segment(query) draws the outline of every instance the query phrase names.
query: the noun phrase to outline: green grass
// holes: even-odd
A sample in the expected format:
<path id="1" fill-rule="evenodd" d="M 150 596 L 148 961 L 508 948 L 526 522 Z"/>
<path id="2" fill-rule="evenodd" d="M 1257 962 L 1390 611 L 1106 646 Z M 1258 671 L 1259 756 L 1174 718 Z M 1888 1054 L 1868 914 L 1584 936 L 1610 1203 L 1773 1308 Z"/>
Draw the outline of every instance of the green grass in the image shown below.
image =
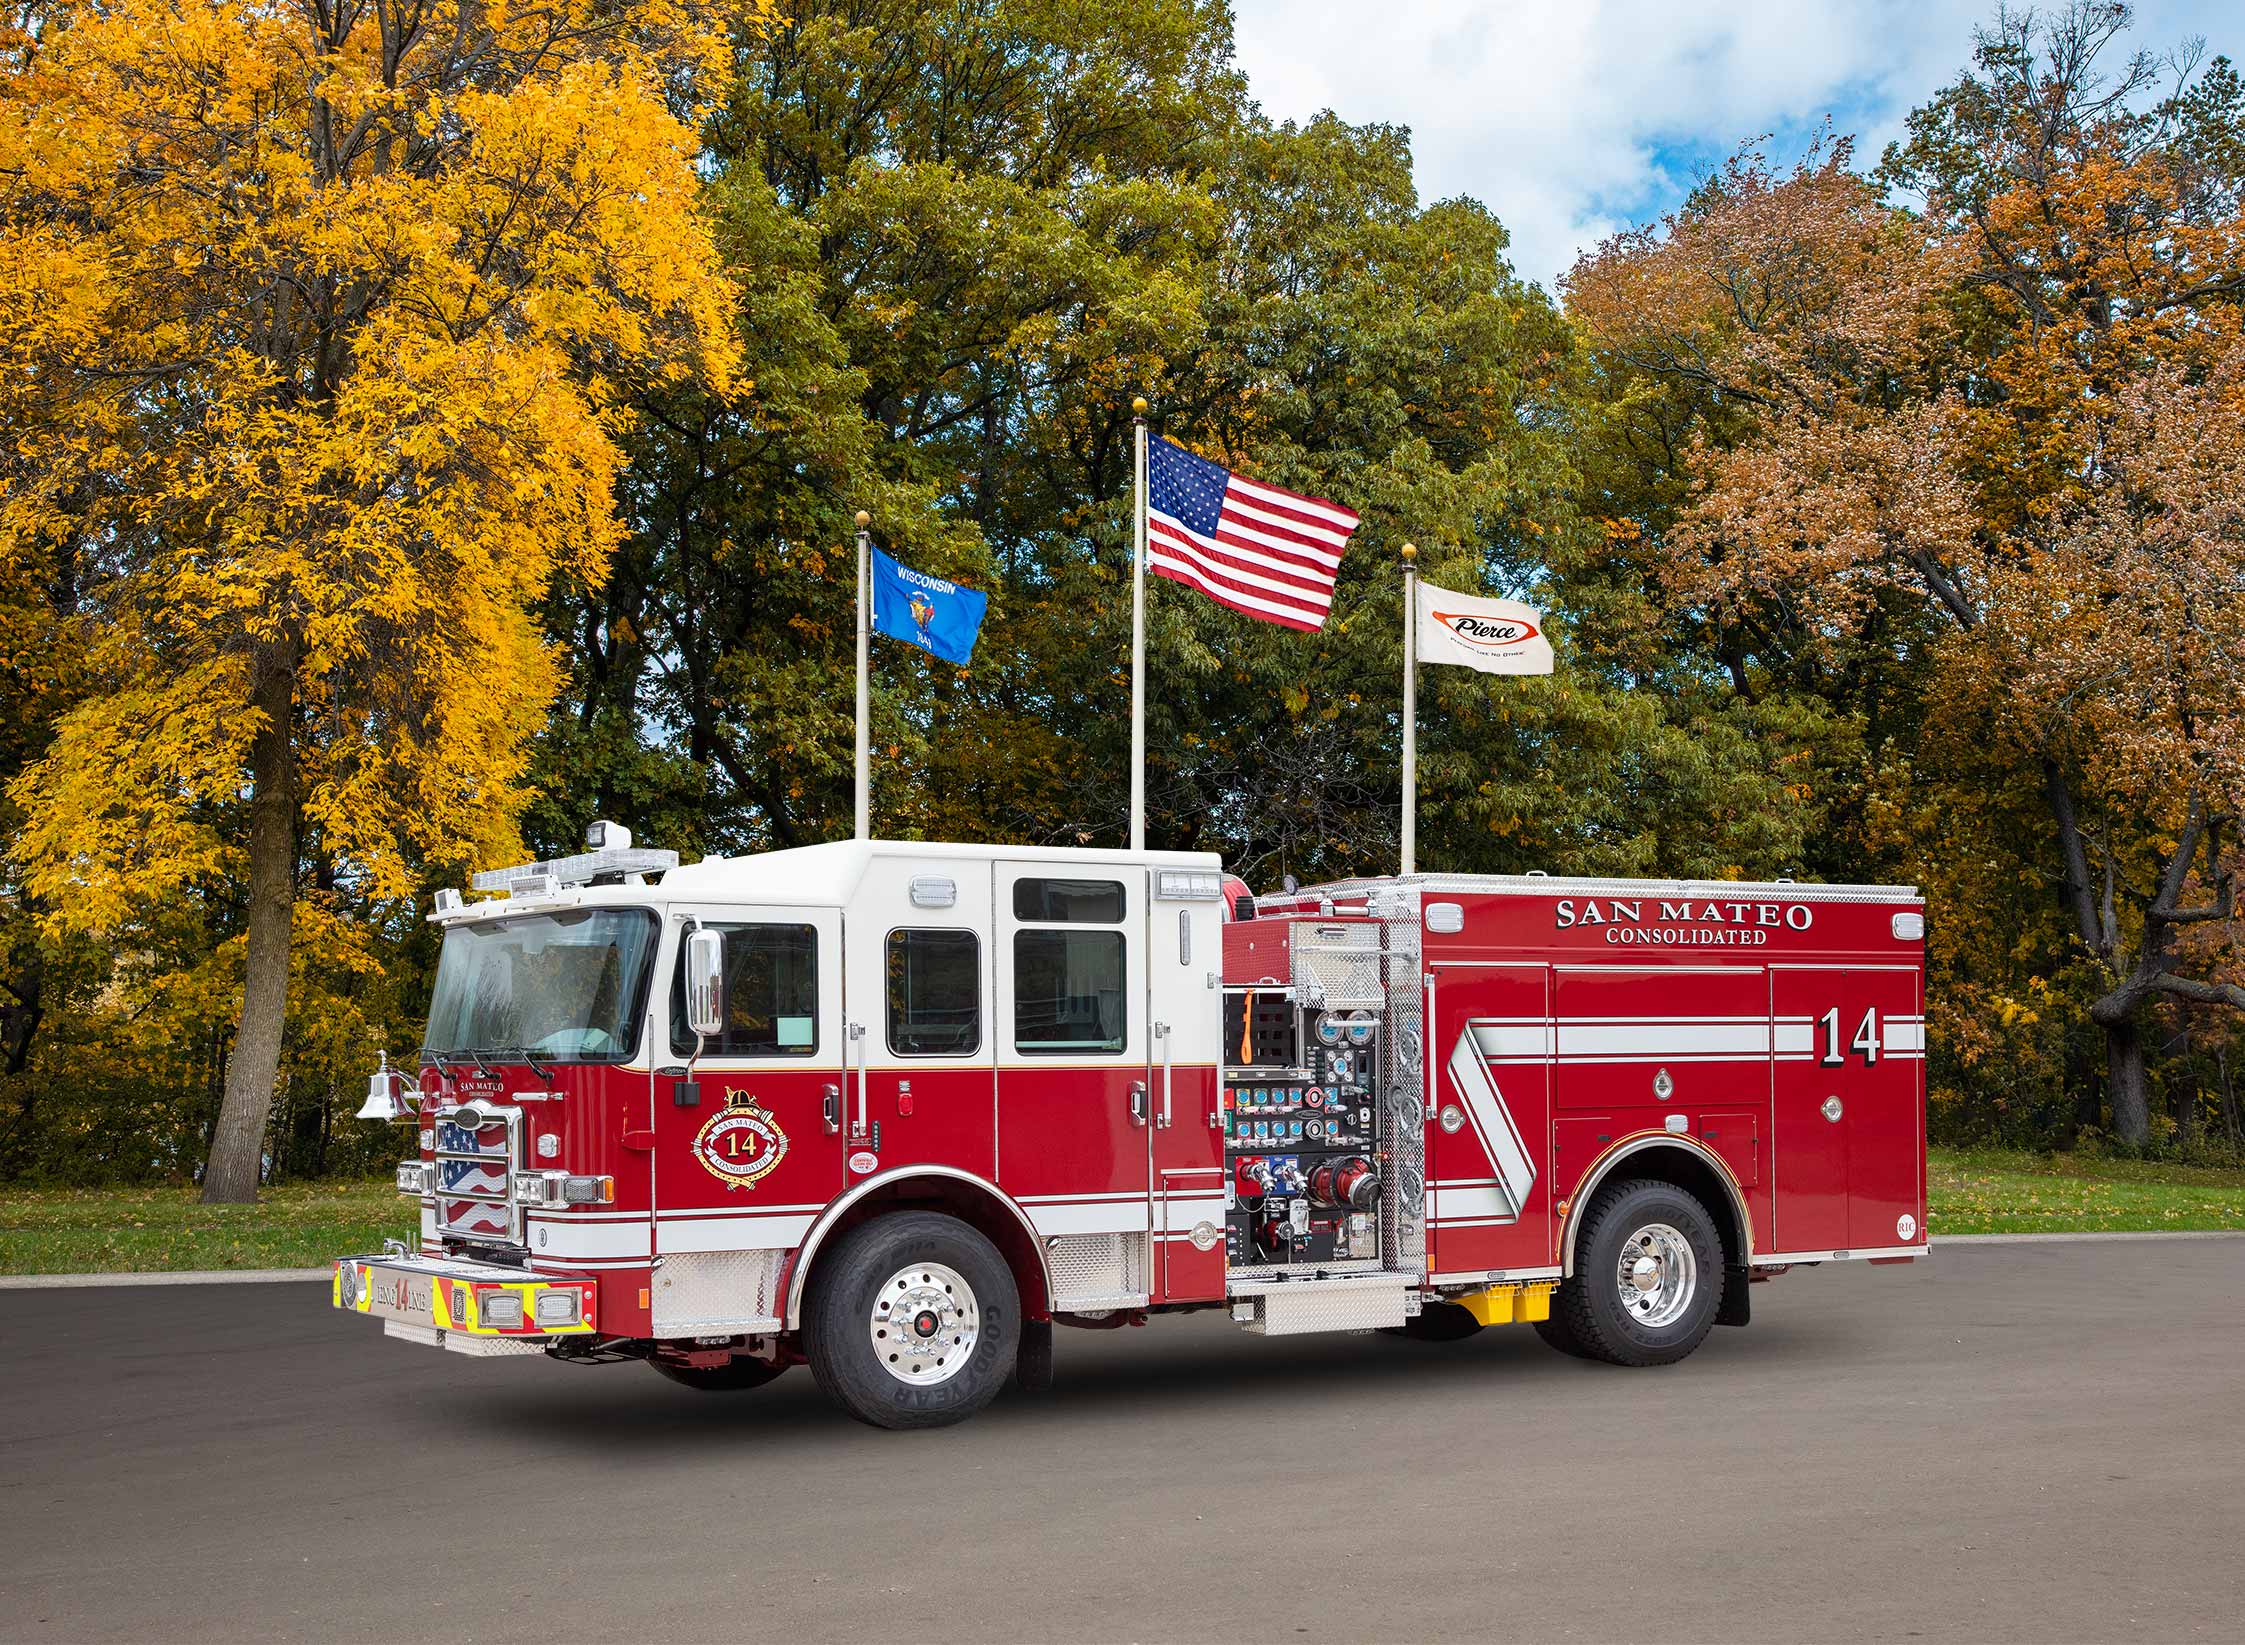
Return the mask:
<path id="1" fill-rule="evenodd" d="M 415 1212 L 388 1181 L 288 1185 L 264 1190 L 256 1206 L 204 1206 L 192 1189 L 32 1190 L 0 1186 L 0 1274 L 299 1268 L 318 1267 L 338 1255 L 379 1250 L 383 1237 L 409 1237 L 417 1223 Z"/>
<path id="2" fill-rule="evenodd" d="M 1932 1234 L 2245 1229 L 2245 1169 L 2192 1166 L 2084 1155 L 2045 1155 L 2013 1151 L 1933 1149 L 1929 1161 L 1929 1223 Z"/>
<path id="3" fill-rule="evenodd" d="M 31 1190 L 0 1188 L 0 1274 L 318 1267 L 339 1254 L 378 1250 L 383 1237 L 409 1237 L 416 1218 L 387 1181 L 285 1186 L 264 1191 L 257 1206 L 201 1206 L 191 1189 Z M 2245 1229 L 2245 1170 L 2019 1152 L 1935 1149 L 1930 1158 L 1930 1222 L 1934 1235 L 1962 1233 Z"/>

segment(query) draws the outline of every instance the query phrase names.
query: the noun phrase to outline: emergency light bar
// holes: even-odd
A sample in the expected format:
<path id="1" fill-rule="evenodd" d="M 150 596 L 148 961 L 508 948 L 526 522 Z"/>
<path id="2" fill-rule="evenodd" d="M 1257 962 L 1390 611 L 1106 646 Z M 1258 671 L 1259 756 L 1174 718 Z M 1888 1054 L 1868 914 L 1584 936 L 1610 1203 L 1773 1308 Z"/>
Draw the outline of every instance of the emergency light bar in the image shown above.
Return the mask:
<path id="1" fill-rule="evenodd" d="M 1221 901 L 1222 887 L 1221 874 L 1215 871 L 1161 869 L 1156 874 L 1156 898 L 1161 900 Z"/>
<path id="2" fill-rule="evenodd" d="M 561 888 L 586 885 L 605 876 L 662 872 L 678 866 L 680 859 L 676 851 L 634 847 L 629 829 L 605 820 L 591 824 L 585 837 L 590 850 L 568 857 L 478 872 L 471 879 L 472 888 L 479 891 L 505 891 L 512 897 L 532 898 L 552 895 Z"/>

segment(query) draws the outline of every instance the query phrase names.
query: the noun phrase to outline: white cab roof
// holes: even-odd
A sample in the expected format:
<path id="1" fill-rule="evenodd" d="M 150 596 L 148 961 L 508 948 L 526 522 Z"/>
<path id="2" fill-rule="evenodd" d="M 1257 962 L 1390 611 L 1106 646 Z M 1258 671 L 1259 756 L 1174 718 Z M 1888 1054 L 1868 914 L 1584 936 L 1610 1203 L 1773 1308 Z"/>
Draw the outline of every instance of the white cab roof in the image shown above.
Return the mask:
<path id="1" fill-rule="evenodd" d="M 841 907 L 849 902 L 873 861 L 1033 863 L 1086 872 L 1131 867 L 1157 867 L 1221 870 L 1221 858 L 1214 852 L 1142 851 L 907 841 L 849 840 L 732 858 L 712 857 L 667 871 L 659 892 L 664 899 Z"/>

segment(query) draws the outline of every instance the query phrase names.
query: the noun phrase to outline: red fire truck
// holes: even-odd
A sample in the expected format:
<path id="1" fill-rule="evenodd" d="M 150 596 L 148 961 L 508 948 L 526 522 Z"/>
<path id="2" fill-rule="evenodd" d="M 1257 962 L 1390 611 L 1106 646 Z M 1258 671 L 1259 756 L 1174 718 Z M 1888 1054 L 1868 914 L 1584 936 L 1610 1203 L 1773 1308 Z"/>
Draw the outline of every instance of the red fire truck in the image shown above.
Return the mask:
<path id="1" fill-rule="evenodd" d="M 583 855 L 477 877 L 496 900 L 438 897 L 442 949 L 418 1080 L 378 1073 L 365 1113 L 413 1123 L 420 1144 L 397 1178 L 421 1209 L 418 1243 L 337 1262 L 334 1305 L 381 1319 L 388 1334 L 470 1355 L 537 1354 L 575 1362 L 638 1360 L 697 1390 L 749 1390 L 801 1362 L 851 1414 L 891 1428 L 959 1421 L 1013 1377 L 1034 1388 L 1050 1378 L 1052 1326 L 1109 1327 L 1218 1308 L 1253 1334 L 1383 1330 L 1437 1341 L 1522 1321 L 1566 1353 L 1638 1367 L 1681 1359 L 1717 1324 L 1746 1324 L 1751 1284 L 1800 1264 L 1924 1255 L 1923 906 L 1911 888 L 1431 875 L 1359 880 L 1253 898 L 1208 854 L 855 841 L 686 865 L 598 823 Z"/>

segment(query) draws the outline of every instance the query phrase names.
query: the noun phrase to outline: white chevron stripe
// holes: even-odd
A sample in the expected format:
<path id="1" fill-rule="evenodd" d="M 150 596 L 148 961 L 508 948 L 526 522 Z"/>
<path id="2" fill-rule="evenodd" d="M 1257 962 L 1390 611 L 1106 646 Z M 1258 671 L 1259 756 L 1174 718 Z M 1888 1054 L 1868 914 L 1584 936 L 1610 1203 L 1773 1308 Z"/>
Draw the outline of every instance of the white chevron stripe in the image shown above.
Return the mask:
<path id="1" fill-rule="evenodd" d="M 1457 1211 L 1473 1214 L 1484 1194 L 1497 1203 L 1490 1208 L 1516 1219 L 1535 1181 L 1536 1170 L 1477 1043 L 1476 1024 L 1468 1023 L 1458 1036 L 1447 1064 L 1448 1076 L 1499 1176 L 1498 1185 L 1487 1189 L 1438 1190 L 1439 1212 L 1445 1216 Z M 1454 1208 L 1449 1202 L 1453 1192 L 1465 1202 Z"/>

